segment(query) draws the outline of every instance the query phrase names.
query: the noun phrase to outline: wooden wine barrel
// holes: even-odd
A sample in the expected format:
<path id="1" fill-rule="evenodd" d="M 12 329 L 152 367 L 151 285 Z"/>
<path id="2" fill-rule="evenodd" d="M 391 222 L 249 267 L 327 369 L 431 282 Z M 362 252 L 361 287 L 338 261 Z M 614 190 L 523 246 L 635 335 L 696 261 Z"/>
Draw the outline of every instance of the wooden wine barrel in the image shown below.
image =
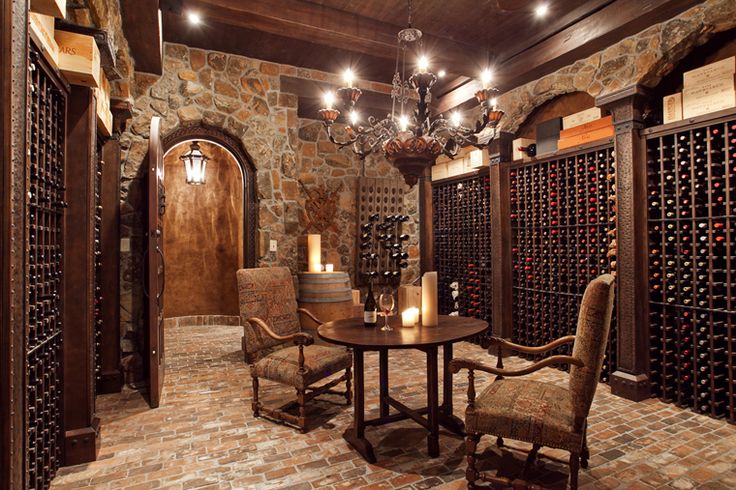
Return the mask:
<path id="1" fill-rule="evenodd" d="M 319 319 L 324 322 L 347 318 L 354 316 L 352 292 L 349 275 L 345 272 L 326 272 L 314 273 L 304 272 L 298 274 L 299 283 L 298 302 L 300 307 L 308 309 Z M 316 329 L 317 325 L 302 314 L 302 324 L 305 329 Z"/>

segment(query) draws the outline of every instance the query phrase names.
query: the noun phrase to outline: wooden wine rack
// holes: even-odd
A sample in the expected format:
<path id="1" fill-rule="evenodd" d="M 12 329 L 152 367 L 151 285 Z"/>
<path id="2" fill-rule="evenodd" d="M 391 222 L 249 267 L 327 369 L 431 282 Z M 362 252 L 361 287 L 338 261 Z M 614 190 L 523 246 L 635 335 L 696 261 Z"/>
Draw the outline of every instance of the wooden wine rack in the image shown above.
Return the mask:
<path id="1" fill-rule="evenodd" d="M 563 336 L 575 333 L 582 295 L 588 283 L 597 276 L 611 271 L 615 256 L 615 164 L 613 147 L 609 145 L 543 160 L 511 164 L 509 171 L 509 181 L 513 280 L 512 339 L 522 345 L 539 346 Z M 603 382 L 608 380 L 616 365 L 616 322 L 614 316 L 601 378 Z M 570 346 L 564 346 L 558 353 L 569 353 Z"/>
<path id="2" fill-rule="evenodd" d="M 440 314 L 473 317 L 484 320 L 491 324 L 492 302 L 490 199 L 490 179 L 487 167 L 475 173 L 464 177 L 433 182 L 433 218 L 435 265 L 438 275 L 438 297 Z M 473 340 L 483 345 L 490 333 Z"/>
<path id="3" fill-rule="evenodd" d="M 736 116 L 719 120 L 647 133 L 649 262 L 650 374 L 652 394 L 664 400 L 712 416 L 735 422 L 734 376 L 734 331 L 736 320 L 736 223 Z"/>
<path id="4" fill-rule="evenodd" d="M 65 143 L 67 95 L 62 85 L 33 46 L 30 53 L 29 128 L 29 151 L 26 170 L 28 191 L 26 199 L 27 221 L 26 245 L 27 271 L 25 395 L 26 406 L 25 469 L 25 487 L 29 489 L 48 488 L 61 463 L 62 432 L 62 378 L 63 308 L 62 293 L 64 276 L 63 221 L 65 202 Z"/>
<path id="5" fill-rule="evenodd" d="M 378 255 L 377 261 L 365 261 L 361 256 L 367 249 L 360 244 L 366 241 L 361 239 L 363 225 L 375 222 L 369 218 L 377 214 L 382 222 L 388 216 L 404 215 L 403 184 L 399 179 L 389 178 L 377 178 L 361 177 L 358 181 L 357 206 L 357 221 L 358 225 L 356 251 L 356 262 L 357 268 L 356 281 L 357 285 L 368 285 L 369 272 L 378 270 L 382 272 L 385 268 L 376 269 L 376 264 L 381 264 L 386 268 L 391 268 L 394 261 L 390 257 L 393 250 L 373 244 L 370 249 Z M 400 278 L 392 277 L 385 277 L 380 274 L 374 278 L 374 283 L 396 285 L 400 282 Z M 402 232 L 400 224 L 395 232 Z"/>

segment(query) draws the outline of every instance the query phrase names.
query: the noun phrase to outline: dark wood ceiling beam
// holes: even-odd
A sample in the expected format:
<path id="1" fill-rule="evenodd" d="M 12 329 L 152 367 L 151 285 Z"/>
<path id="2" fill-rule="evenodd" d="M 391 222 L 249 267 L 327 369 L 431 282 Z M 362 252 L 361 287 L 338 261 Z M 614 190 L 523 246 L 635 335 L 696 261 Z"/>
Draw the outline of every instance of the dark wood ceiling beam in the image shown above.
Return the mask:
<path id="1" fill-rule="evenodd" d="M 514 56 L 496 69 L 496 84 L 505 91 L 528 82 L 592 54 L 628 36 L 641 31 L 655 24 L 673 17 L 699 2 L 695 0 L 618 0 L 613 3 L 549 38 Z M 440 112 L 445 112 L 465 103 L 472 98 L 480 85 L 475 79 L 440 97 L 436 108 Z"/>
<path id="2" fill-rule="evenodd" d="M 199 12 L 205 22 L 213 21 L 299 40 L 390 60 L 396 60 L 396 36 L 399 29 L 395 26 L 321 5 L 290 0 L 182 0 L 182 12 L 189 10 Z M 451 40 L 424 34 L 423 44 L 432 58 L 433 64 L 450 72 L 472 75 L 479 70 L 480 64 L 474 57 L 479 50 L 477 46 L 471 46 Z"/>
<path id="3" fill-rule="evenodd" d="M 159 0 L 121 0 L 121 8 L 124 34 L 128 42 L 136 71 L 162 75 L 163 71 L 162 31 L 159 7 Z"/>
<path id="4" fill-rule="evenodd" d="M 196 26 L 189 24 L 185 17 L 177 13 L 163 10 L 163 29 L 166 42 L 179 43 L 202 49 L 219 51 L 267 61 L 329 72 L 337 73 L 348 64 L 360 67 L 360 79 L 391 83 L 395 61 L 352 52 L 344 49 L 332 48 L 329 56 L 319 55 L 325 51 L 322 46 L 311 42 L 294 40 L 284 36 L 243 28 L 209 19 Z"/>

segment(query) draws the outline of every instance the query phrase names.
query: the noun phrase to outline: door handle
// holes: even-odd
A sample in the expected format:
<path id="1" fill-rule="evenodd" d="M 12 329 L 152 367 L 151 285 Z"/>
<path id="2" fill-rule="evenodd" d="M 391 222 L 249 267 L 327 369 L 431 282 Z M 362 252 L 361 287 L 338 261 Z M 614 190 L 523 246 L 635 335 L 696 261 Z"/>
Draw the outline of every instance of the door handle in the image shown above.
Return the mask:
<path id="1" fill-rule="evenodd" d="M 161 287 L 156 296 L 156 300 L 160 308 L 161 304 L 161 299 L 163 295 L 165 287 L 165 261 L 163 253 L 160 247 L 157 245 L 155 250 L 160 257 L 161 263 L 161 276 L 162 278 L 161 283 Z"/>

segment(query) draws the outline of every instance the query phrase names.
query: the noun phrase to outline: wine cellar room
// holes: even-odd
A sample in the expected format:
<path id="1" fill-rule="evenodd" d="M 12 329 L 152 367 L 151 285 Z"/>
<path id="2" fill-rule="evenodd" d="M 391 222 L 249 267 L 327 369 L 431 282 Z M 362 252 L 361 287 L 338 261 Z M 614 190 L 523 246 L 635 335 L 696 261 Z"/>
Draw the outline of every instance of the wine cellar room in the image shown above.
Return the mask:
<path id="1" fill-rule="evenodd" d="M 736 3 L 732 0 L 487 0 L 367 0 L 359 3 L 334 0 L 0 0 L 2 262 L 0 344 L 0 490 L 91 488 L 323 488 L 736 489 Z"/>

